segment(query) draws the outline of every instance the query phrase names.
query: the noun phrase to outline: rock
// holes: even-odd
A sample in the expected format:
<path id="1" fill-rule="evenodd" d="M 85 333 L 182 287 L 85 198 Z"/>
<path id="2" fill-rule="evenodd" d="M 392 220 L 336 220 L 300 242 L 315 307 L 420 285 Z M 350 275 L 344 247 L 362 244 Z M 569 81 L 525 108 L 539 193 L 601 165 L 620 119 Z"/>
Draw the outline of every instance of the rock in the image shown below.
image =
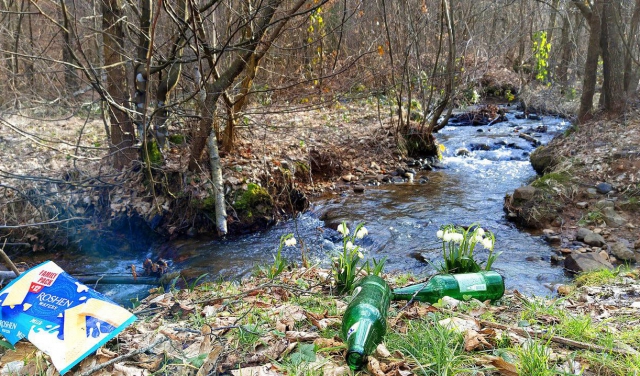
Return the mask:
<path id="1" fill-rule="evenodd" d="M 616 213 L 614 207 L 607 207 L 602 210 L 603 219 L 607 225 L 607 226 L 612 227 L 619 227 L 623 226 L 627 222 L 623 217 Z"/>
<path id="2" fill-rule="evenodd" d="M 596 185 L 596 187 L 595 187 L 598 193 L 605 194 L 610 193 L 613 188 L 611 184 L 604 182 Z"/>
<path id="3" fill-rule="evenodd" d="M 588 271 L 592 271 L 604 269 L 613 270 L 613 266 L 609 261 L 605 260 L 599 255 L 595 253 L 572 253 L 566 257 L 565 262 L 565 268 L 570 272 L 574 273 L 578 273 Z"/>
<path id="4" fill-rule="evenodd" d="M 601 247 L 605 245 L 606 243 L 605 239 L 599 234 L 597 234 L 593 232 L 589 232 L 586 236 L 584 236 L 583 242 L 593 247 Z"/>
<path id="5" fill-rule="evenodd" d="M 345 174 L 347 175 L 343 175 L 341 178 L 343 181 L 348 182 L 352 181 L 354 178 L 355 177 L 351 174 Z"/>
<path id="6" fill-rule="evenodd" d="M 586 202 L 578 202 L 577 204 L 576 202 L 576 207 L 581 208 L 579 209 L 584 209 L 588 207 L 588 203 Z"/>
<path id="7" fill-rule="evenodd" d="M 542 116 L 539 115 L 535 113 L 531 113 L 528 115 L 528 119 L 531 120 L 538 121 L 542 120 Z"/>
<path id="8" fill-rule="evenodd" d="M 595 207 L 601 210 L 605 209 L 606 208 L 613 208 L 615 207 L 615 203 L 611 200 L 599 200 L 595 205 Z"/>
<path id="9" fill-rule="evenodd" d="M 540 175 L 550 171 L 554 167 L 558 164 L 558 158 L 553 152 L 552 148 L 545 146 L 540 146 L 533 151 L 530 155 L 529 159 L 532 166 L 536 172 Z"/>
<path id="10" fill-rule="evenodd" d="M 456 150 L 455 155 L 457 156 L 461 156 L 466 157 L 470 155 L 471 154 L 469 150 L 466 148 L 460 148 Z"/>
<path id="11" fill-rule="evenodd" d="M 380 166 L 375 162 L 371 162 L 370 167 L 373 171 L 377 171 L 376 172 L 381 170 Z"/>
<path id="12" fill-rule="evenodd" d="M 353 186 L 353 191 L 356 193 L 363 193 L 365 189 L 365 187 L 363 185 L 359 184 Z"/>
<path id="13" fill-rule="evenodd" d="M 634 244 L 634 249 L 640 249 L 640 239 L 638 239 Z"/>
<path id="14" fill-rule="evenodd" d="M 619 242 L 611 244 L 610 250 L 611 254 L 615 256 L 618 259 L 625 261 L 630 261 L 635 262 L 635 253 L 631 250 L 625 245 Z"/>
<path id="15" fill-rule="evenodd" d="M 583 241 L 586 235 L 590 233 L 592 233 L 592 231 L 586 228 L 579 228 L 576 233 L 576 239 L 580 241 Z"/>
<path id="16" fill-rule="evenodd" d="M 566 285 L 560 285 L 559 287 L 558 285 L 557 291 L 560 296 L 566 296 L 570 294 L 573 290 L 573 287 Z"/>
<path id="17" fill-rule="evenodd" d="M 528 185 L 526 186 L 520 187 L 515 190 L 512 197 L 514 201 L 528 201 L 534 198 L 536 192 L 536 188 L 532 186 Z"/>
<path id="18" fill-rule="evenodd" d="M 553 264 L 559 264 L 559 263 L 564 261 L 565 258 L 562 256 L 556 255 L 552 255 L 550 259 Z"/>
<path id="19" fill-rule="evenodd" d="M 594 188 L 589 188 L 586 190 L 586 194 L 590 197 L 595 197 L 598 193 L 596 189 Z"/>
<path id="20" fill-rule="evenodd" d="M 604 260 L 609 260 L 609 256 L 607 252 L 603 250 L 602 250 L 597 254 Z"/>

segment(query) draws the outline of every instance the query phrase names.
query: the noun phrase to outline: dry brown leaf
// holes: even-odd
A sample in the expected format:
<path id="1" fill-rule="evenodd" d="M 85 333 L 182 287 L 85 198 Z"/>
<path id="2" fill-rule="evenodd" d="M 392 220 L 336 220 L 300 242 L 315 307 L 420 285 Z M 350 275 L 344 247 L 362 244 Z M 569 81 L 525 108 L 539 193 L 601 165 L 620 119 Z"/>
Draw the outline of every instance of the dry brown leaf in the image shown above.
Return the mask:
<path id="1" fill-rule="evenodd" d="M 345 344 L 342 340 L 333 338 L 317 338 L 313 343 L 315 344 L 317 348 L 326 348 L 341 347 Z"/>
<path id="2" fill-rule="evenodd" d="M 466 330 L 471 329 L 476 330 L 480 330 L 480 327 L 477 321 L 475 320 L 464 319 L 455 317 L 444 319 L 439 321 L 439 324 L 444 327 L 457 332 L 462 333 L 466 332 Z"/>
<path id="3" fill-rule="evenodd" d="M 287 339 L 295 341 L 304 342 L 311 342 L 320 337 L 318 333 L 314 332 L 289 331 L 288 330 L 285 334 Z"/>
<path id="4" fill-rule="evenodd" d="M 375 352 L 378 357 L 383 358 L 387 358 L 391 356 L 391 354 L 384 344 L 382 343 L 380 343 L 376 348 Z"/>
<path id="5" fill-rule="evenodd" d="M 499 357 L 490 357 L 491 364 L 496 367 L 501 376 L 519 376 L 515 365 L 506 361 Z"/>
<path id="6" fill-rule="evenodd" d="M 150 374 L 147 370 L 129 366 L 125 366 L 124 364 L 118 363 L 113 364 L 113 369 L 112 376 L 145 376 Z"/>
<path id="7" fill-rule="evenodd" d="M 208 355 L 204 362 L 198 371 L 196 376 L 202 376 L 209 375 L 215 366 L 223 349 L 224 348 L 220 346 L 216 346 Z"/>
<path id="8" fill-rule="evenodd" d="M 247 367 L 235 370 L 231 370 L 231 374 L 235 376 L 279 376 L 280 374 L 274 370 L 271 364 L 267 362 L 267 364 L 260 366 L 251 367 Z"/>
<path id="9" fill-rule="evenodd" d="M 484 335 L 472 329 L 468 329 L 465 333 L 464 338 L 464 347 L 465 351 L 473 351 L 477 349 L 483 349 L 492 348 L 493 346 L 485 339 Z"/>
<path id="10" fill-rule="evenodd" d="M 367 366 L 367 370 L 372 374 L 375 376 L 385 376 L 385 374 L 380 367 L 380 364 L 378 360 L 371 356 L 369 356 L 368 359 Z"/>

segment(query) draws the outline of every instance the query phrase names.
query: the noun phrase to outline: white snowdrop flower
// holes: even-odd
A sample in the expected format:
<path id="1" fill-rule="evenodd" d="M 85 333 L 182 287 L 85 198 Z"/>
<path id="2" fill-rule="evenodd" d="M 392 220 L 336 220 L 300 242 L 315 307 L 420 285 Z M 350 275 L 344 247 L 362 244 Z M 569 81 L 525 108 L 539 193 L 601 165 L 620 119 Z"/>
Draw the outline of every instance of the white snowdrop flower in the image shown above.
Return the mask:
<path id="1" fill-rule="evenodd" d="M 455 234 L 452 234 L 453 239 L 452 239 L 455 243 L 459 244 L 460 242 L 461 244 L 464 239 L 464 237 L 463 235 L 458 233 L 453 233 Z"/>
<path id="2" fill-rule="evenodd" d="M 337 231 L 340 233 L 344 236 L 346 236 L 349 234 L 349 230 L 346 224 L 345 223 L 341 223 L 339 226 L 338 224 Z"/>
<path id="3" fill-rule="evenodd" d="M 294 246 L 298 243 L 297 242 L 294 236 L 290 238 L 285 240 L 285 246 Z"/>
<path id="4" fill-rule="evenodd" d="M 442 231 L 444 230 L 438 230 L 436 234 L 437 238 L 442 239 L 443 239 L 444 232 Z"/>
<path id="5" fill-rule="evenodd" d="M 485 238 L 482 240 L 482 244 L 485 249 L 491 249 L 493 246 L 493 240 L 490 238 Z"/>
<path id="6" fill-rule="evenodd" d="M 352 250 L 356 247 L 354 245 L 351 241 L 347 241 L 346 245 L 345 246 L 347 250 Z"/>
<path id="7" fill-rule="evenodd" d="M 480 233 L 476 233 L 474 236 L 474 237 L 473 241 L 478 242 L 482 242 L 483 238 L 483 237 Z"/>
<path id="8" fill-rule="evenodd" d="M 368 230 L 363 226 L 357 231 L 356 236 L 357 239 L 361 239 L 368 235 Z"/>
<path id="9" fill-rule="evenodd" d="M 362 252 L 358 252 L 358 258 L 363 259 L 364 257 Z"/>
<path id="10" fill-rule="evenodd" d="M 442 238 L 443 241 L 448 242 L 453 240 L 453 235 L 451 232 L 445 231 Z"/>
<path id="11" fill-rule="evenodd" d="M 480 228 L 477 228 L 476 233 L 480 235 L 480 236 L 484 236 L 485 234 L 485 233 L 484 229 Z"/>

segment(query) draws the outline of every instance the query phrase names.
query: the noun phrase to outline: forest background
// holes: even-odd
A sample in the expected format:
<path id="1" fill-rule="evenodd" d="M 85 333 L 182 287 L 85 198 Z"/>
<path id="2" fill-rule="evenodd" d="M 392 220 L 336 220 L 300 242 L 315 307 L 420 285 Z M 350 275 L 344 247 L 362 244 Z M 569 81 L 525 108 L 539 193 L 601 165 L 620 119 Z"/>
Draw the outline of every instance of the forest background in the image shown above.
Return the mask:
<path id="1" fill-rule="evenodd" d="M 361 1 L 353 0 L 193 0 L 5 1 L 0 4 L 0 93 L 0 216 L 0 237 L 9 247 L 37 249 L 66 246 L 75 235 L 139 223 L 151 234 L 169 237 L 200 233 L 235 233 L 259 229 L 282 217 L 307 209 L 309 195 L 318 195 L 330 189 L 356 166 L 347 159 L 389 153 L 394 157 L 380 168 L 389 171 L 403 157 L 437 158 L 439 150 L 435 133 L 446 125 L 454 110 L 490 97 L 506 103 L 520 101 L 529 108 L 569 116 L 581 125 L 595 117 L 622 115 L 637 91 L 640 65 L 638 35 L 640 0 L 591 1 L 539 0 L 458 1 L 454 0 Z M 380 132 L 364 135 L 358 133 L 358 125 L 339 118 L 322 119 L 322 115 L 357 103 L 371 122 L 380 122 Z M 359 152 L 343 157 L 331 146 L 350 139 Z M 366 136 L 366 147 L 358 146 Z"/>

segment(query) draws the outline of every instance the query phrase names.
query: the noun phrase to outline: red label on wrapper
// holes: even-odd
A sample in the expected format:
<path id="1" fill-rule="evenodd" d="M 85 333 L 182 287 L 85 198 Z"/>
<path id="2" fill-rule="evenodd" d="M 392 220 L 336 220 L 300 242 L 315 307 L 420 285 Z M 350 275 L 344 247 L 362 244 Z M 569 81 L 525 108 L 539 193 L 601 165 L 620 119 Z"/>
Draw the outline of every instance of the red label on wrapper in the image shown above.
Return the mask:
<path id="1" fill-rule="evenodd" d="M 37 293 L 41 291 L 44 287 L 43 285 L 35 283 L 31 283 L 29 290 L 29 292 L 33 293 Z"/>

